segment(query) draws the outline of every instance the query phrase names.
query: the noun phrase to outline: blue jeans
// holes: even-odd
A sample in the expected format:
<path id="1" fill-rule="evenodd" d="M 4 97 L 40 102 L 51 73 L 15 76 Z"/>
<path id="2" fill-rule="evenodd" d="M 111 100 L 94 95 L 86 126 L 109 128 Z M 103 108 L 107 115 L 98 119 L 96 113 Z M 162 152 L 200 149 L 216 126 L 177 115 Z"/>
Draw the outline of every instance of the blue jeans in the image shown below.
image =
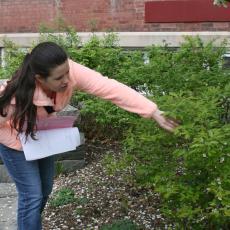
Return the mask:
<path id="1" fill-rule="evenodd" d="M 23 152 L 15 150 L 0 144 L 0 155 L 9 173 L 16 185 L 17 190 L 18 194 L 18 209 L 17 216 L 18 230 L 41 230 L 42 228 L 41 214 L 46 204 L 48 197 L 52 190 L 53 185 L 54 169 L 54 157 L 48 157 L 43 159 L 31 161 L 26 161 L 25 157 Z"/>

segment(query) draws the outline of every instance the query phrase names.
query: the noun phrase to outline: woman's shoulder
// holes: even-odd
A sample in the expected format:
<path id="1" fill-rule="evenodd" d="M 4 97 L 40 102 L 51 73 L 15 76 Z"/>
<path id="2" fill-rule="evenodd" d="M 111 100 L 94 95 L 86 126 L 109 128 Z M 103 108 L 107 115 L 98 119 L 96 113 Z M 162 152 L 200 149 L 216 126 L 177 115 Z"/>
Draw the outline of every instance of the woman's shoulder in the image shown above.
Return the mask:
<path id="1" fill-rule="evenodd" d="M 79 75 L 90 74 L 96 73 L 97 72 L 89 68 L 88 67 L 76 62 L 71 59 L 68 59 L 70 71 L 70 74 L 75 74 Z"/>

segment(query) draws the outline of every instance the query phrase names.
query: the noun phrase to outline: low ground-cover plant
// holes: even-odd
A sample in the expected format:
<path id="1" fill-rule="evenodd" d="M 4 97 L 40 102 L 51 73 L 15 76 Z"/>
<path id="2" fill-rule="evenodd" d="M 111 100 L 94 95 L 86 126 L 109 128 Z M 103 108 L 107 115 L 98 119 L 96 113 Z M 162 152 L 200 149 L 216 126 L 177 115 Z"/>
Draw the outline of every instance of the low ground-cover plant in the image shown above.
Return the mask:
<path id="1" fill-rule="evenodd" d="M 50 205 L 53 207 L 57 207 L 69 204 L 76 201 L 76 199 L 74 195 L 74 191 L 70 188 L 65 187 L 60 189 L 53 195 L 53 196 L 50 201 Z"/>

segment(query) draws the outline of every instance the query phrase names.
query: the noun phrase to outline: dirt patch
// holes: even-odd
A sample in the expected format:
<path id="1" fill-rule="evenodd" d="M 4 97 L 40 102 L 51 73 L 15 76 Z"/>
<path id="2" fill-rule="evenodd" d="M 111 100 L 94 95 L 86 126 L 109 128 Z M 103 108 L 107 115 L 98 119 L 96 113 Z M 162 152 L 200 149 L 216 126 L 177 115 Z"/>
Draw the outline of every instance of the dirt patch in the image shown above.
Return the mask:
<path id="1" fill-rule="evenodd" d="M 125 180 L 123 176 L 128 176 L 132 171 L 131 167 L 127 171 L 117 172 L 116 175 L 110 175 L 109 176 L 102 159 L 108 152 L 118 158 L 121 153 L 119 145 L 115 143 L 86 143 L 86 160 L 87 164 L 85 168 L 69 174 L 67 175 L 61 175 L 55 179 L 53 194 L 61 188 L 64 187 L 74 189 L 75 199 L 72 203 L 58 207 L 52 207 L 49 203 L 44 212 L 43 218 L 44 230 L 60 230 L 64 229 L 79 230 L 89 230 L 100 229 L 104 224 L 112 223 L 117 220 L 129 220 L 138 225 L 140 229 L 146 230 L 161 229 L 167 229 L 172 226 L 165 219 L 161 214 L 159 209 L 160 201 L 158 194 L 154 193 L 153 190 L 142 189 Z"/>

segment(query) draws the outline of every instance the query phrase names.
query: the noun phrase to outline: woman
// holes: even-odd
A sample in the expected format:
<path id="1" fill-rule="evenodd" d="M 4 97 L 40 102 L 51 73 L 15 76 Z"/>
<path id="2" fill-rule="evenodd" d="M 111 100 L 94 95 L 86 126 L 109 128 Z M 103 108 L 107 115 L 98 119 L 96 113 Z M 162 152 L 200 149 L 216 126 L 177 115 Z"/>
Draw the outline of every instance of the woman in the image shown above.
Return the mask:
<path id="1" fill-rule="evenodd" d="M 13 76 L 11 80 L 0 89 L 0 155 L 9 173 L 16 185 L 18 193 L 18 210 L 17 221 L 19 230 L 39 230 L 42 228 L 41 223 L 41 214 L 47 201 L 48 197 L 52 190 L 54 170 L 54 162 L 53 157 L 48 157 L 43 159 L 31 161 L 26 161 L 18 135 L 23 132 L 28 136 L 35 138 L 36 130 L 36 120 L 40 118 L 45 118 L 49 116 L 54 116 L 56 112 L 62 110 L 69 102 L 74 90 L 80 90 L 110 101 L 120 107 L 128 111 L 138 114 L 143 117 L 153 119 L 163 128 L 171 132 L 178 125 L 172 120 L 168 119 L 163 116 L 162 112 L 158 110 L 157 105 L 132 89 L 114 80 L 102 76 L 98 73 L 69 59 L 63 49 L 56 44 L 51 42 L 45 42 L 39 44 L 33 49 L 31 53 L 26 55 L 21 66 Z"/>

